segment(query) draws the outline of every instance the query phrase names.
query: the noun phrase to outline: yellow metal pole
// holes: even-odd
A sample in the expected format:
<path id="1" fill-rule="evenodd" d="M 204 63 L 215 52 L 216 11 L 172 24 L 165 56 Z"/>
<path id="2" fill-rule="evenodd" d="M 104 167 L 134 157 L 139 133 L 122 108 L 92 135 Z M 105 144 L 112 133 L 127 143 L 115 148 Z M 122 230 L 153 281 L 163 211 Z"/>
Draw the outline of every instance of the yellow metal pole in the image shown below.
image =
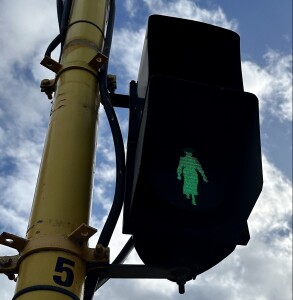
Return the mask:
<path id="1" fill-rule="evenodd" d="M 26 238 L 28 242 L 20 257 L 19 274 L 14 299 L 21 300 L 33 300 L 37 299 L 50 300 L 80 299 L 86 272 L 87 240 L 93 232 L 88 225 L 91 205 L 92 187 L 94 170 L 97 122 L 97 111 L 99 106 L 97 72 L 96 63 L 100 63 L 100 58 L 94 59 L 98 52 L 102 50 L 104 39 L 103 34 L 105 26 L 108 0 L 74 0 L 71 12 L 68 31 L 66 37 L 63 54 L 60 65 L 51 60 L 46 61 L 47 67 L 56 67 L 56 78 L 57 84 L 54 101 L 37 184 Z"/>

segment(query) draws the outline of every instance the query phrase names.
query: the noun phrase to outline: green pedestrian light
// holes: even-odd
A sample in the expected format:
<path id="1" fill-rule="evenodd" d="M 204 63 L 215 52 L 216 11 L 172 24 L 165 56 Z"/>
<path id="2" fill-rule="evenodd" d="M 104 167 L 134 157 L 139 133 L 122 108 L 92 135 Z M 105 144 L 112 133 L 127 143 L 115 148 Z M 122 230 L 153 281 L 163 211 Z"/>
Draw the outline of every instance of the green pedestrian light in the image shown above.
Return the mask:
<path id="1" fill-rule="evenodd" d="M 198 173 L 202 176 L 203 179 L 207 184 L 208 180 L 206 176 L 198 159 L 192 155 L 194 151 L 192 148 L 185 148 L 184 150 L 185 156 L 180 157 L 179 164 L 177 170 L 177 179 L 182 181 L 182 174 L 183 176 L 183 193 L 187 199 L 192 199 L 192 205 L 196 205 L 197 203 L 199 178 Z"/>

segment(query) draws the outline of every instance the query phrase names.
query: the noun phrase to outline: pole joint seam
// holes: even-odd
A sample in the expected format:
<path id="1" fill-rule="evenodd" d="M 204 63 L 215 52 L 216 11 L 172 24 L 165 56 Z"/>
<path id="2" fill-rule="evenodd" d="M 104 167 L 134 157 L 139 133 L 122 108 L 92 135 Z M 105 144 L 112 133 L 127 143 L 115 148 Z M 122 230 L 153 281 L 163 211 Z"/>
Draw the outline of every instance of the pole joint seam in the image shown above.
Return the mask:
<path id="1" fill-rule="evenodd" d="M 61 293 L 67 296 L 71 297 L 72 300 L 80 300 L 80 298 L 70 291 L 56 286 L 46 285 L 36 285 L 34 286 L 28 287 L 21 290 L 16 293 L 12 299 L 12 300 L 16 300 L 16 299 L 24 294 L 31 292 L 38 291 L 51 291 Z"/>
<path id="2" fill-rule="evenodd" d="M 78 23 L 86 23 L 91 25 L 98 29 L 98 30 L 102 35 L 104 42 L 105 40 L 105 36 L 103 30 L 98 25 L 93 22 L 83 19 L 79 19 L 81 20 L 77 20 L 69 24 L 68 25 L 65 30 L 67 30 L 72 26 Z"/>

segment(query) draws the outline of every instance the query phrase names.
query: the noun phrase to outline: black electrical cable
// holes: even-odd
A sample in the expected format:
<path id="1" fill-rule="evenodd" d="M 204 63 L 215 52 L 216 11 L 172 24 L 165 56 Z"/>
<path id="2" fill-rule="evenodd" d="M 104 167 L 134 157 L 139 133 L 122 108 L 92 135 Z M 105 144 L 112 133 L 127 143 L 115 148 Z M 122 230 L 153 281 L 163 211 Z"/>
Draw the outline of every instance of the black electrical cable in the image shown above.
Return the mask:
<path id="1" fill-rule="evenodd" d="M 86 23 L 90 24 L 94 26 L 99 30 L 102 35 L 104 40 L 105 40 L 104 34 L 102 29 L 99 26 L 92 22 L 87 20 L 76 20 L 68 25 L 59 35 L 55 37 L 51 43 L 49 45 L 45 53 L 45 56 L 51 57 L 51 54 L 62 41 L 65 38 L 68 28 L 75 24 L 80 23 Z M 63 53 L 60 53 L 60 57 L 62 54 Z"/>
<path id="2" fill-rule="evenodd" d="M 108 246 L 122 209 L 123 203 L 125 180 L 125 157 L 123 139 L 117 118 L 113 107 L 110 100 L 110 97 L 107 86 L 107 80 L 108 62 L 103 65 L 100 71 L 99 77 L 99 81 L 101 97 L 101 101 L 104 107 L 110 126 L 112 132 L 116 157 L 116 183 L 114 199 L 107 219 L 99 237 L 98 243 L 106 247 Z M 109 57 L 111 46 L 114 26 L 115 12 L 115 0 L 110 0 L 110 6 L 109 17 L 106 36 L 103 52 L 105 56 Z M 84 300 L 90 300 L 92 299 L 97 288 L 97 284 L 99 279 L 99 270 L 94 270 L 89 272 L 85 281 Z M 133 248 L 132 238 L 131 237 L 116 259 L 116 261 L 124 260 Z M 102 281 L 100 283 L 102 286 Z"/>
<path id="3" fill-rule="evenodd" d="M 63 13 L 64 7 L 63 0 L 56 0 L 57 11 L 57 15 L 59 28 L 59 32 L 61 32 L 61 26 Z"/>
<path id="4" fill-rule="evenodd" d="M 69 19 L 72 6 L 72 0 L 65 0 L 64 3 L 64 7 L 62 15 L 62 18 L 60 26 L 61 30 L 59 31 L 61 32 L 66 29 L 69 23 Z"/>
<path id="5" fill-rule="evenodd" d="M 58 22 L 60 33 L 53 40 L 49 45 L 45 53 L 45 56 L 51 57 L 51 53 L 55 50 L 58 45 L 61 44 L 60 56 L 59 57 L 59 62 L 62 55 L 63 48 L 66 35 L 68 27 L 70 13 L 72 5 L 72 0 L 65 0 L 63 3 L 63 0 L 57 0 L 56 5 L 57 3 L 57 12 Z"/>
<path id="6" fill-rule="evenodd" d="M 102 246 L 107 247 L 110 241 L 112 235 L 120 214 L 123 204 L 125 177 L 125 157 L 123 140 L 121 132 L 118 126 L 118 121 L 114 109 L 111 104 L 109 98 L 106 101 L 105 97 L 103 103 L 105 111 L 110 123 L 110 127 L 112 132 L 113 138 L 116 157 L 116 185 L 114 198 L 112 206 L 109 213 L 108 217 L 102 230 L 99 238 L 98 243 L 104 245 Z M 107 89 L 107 87 L 100 86 L 101 98 L 103 93 L 102 91 L 103 89 Z M 104 79 L 100 80 L 100 85 L 103 80 Z M 101 71 L 102 76 L 103 71 Z"/>
<path id="7" fill-rule="evenodd" d="M 64 7 L 63 11 L 62 16 L 60 27 L 60 32 L 61 36 L 60 43 L 61 46 L 59 58 L 59 62 L 61 61 L 65 40 L 67 29 L 68 27 L 70 14 L 72 6 L 72 0 L 64 0 Z"/>
<path id="8" fill-rule="evenodd" d="M 56 48 L 64 39 L 66 35 L 66 31 L 64 31 L 62 32 L 54 38 L 52 42 L 51 42 L 46 50 L 45 55 L 46 56 L 51 57 L 51 54 Z M 61 57 L 61 54 L 60 55 Z"/>
<path id="9" fill-rule="evenodd" d="M 110 97 L 107 86 L 107 79 L 108 61 L 101 69 L 99 77 L 100 90 L 101 96 L 101 101 L 104 107 L 109 122 L 113 137 L 115 151 L 116 157 L 116 185 L 114 198 L 112 206 L 105 224 L 101 232 L 98 242 L 105 247 L 107 247 L 109 243 L 121 211 L 123 203 L 125 178 L 125 158 L 124 145 L 122 135 L 114 108 L 113 107 L 110 100 Z M 110 8 L 109 19 L 106 36 L 106 40 L 103 52 L 105 56 L 109 57 L 110 53 L 113 31 L 114 27 L 115 5 L 115 0 L 110 0 Z"/>

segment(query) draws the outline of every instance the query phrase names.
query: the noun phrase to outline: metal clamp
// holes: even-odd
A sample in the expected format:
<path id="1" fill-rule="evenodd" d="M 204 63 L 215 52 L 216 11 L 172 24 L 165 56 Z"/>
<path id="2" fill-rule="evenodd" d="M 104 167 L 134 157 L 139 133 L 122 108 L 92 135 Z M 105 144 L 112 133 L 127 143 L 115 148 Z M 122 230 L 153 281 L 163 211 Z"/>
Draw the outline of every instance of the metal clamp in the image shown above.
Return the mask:
<path id="1" fill-rule="evenodd" d="M 14 274 L 18 273 L 19 261 L 20 255 L 15 255 L 13 256 L 0 256 L 0 273 L 5 273 L 3 274 L 7 275 L 10 280 L 15 280 L 15 276 Z M 23 250 L 27 244 L 28 240 L 6 232 L 3 232 L 0 236 L 0 244 L 4 245 L 11 248 L 15 249 L 19 252 Z"/>
<path id="2" fill-rule="evenodd" d="M 3 232 L 0 236 L 0 244 L 16 249 L 20 254 L 13 256 L 0 256 L 0 273 L 3 273 L 7 275 L 9 279 L 14 280 L 15 278 L 14 274 L 18 274 L 19 265 L 23 259 L 31 254 L 43 251 L 64 251 L 76 255 L 86 262 L 88 271 L 93 268 L 100 268 L 109 264 L 109 248 L 99 245 L 95 248 L 90 248 L 83 246 L 88 240 L 92 236 L 96 233 L 96 229 L 85 224 L 81 224 L 79 227 L 67 236 L 55 236 L 53 237 L 44 235 L 44 236 L 28 240 L 9 233 Z"/>
<path id="3" fill-rule="evenodd" d="M 104 55 L 99 52 L 87 63 L 81 61 L 76 64 L 69 64 L 63 65 L 57 62 L 49 56 L 44 57 L 40 64 L 57 74 L 56 75 L 55 79 L 46 79 L 42 80 L 40 86 L 41 92 L 45 92 L 49 100 L 54 99 L 52 95 L 56 90 L 56 86 L 57 80 L 62 73 L 68 70 L 77 69 L 85 70 L 89 72 L 97 78 L 97 73 L 100 68 L 107 62 L 108 58 Z"/>
<path id="4" fill-rule="evenodd" d="M 27 244 L 28 242 L 28 240 L 12 234 L 5 232 L 3 232 L 0 236 L 0 244 L 4 245 L 11 248 L 15 249 L 19 252 L 23 250 Z"/>
<path id="5" fill-rule="evenodd" d="M 117 88 L 117 80 L 116 75 L 110 74 L 108 74 L 107 77 L 107 86 L 108 90 L 112 93 L 114 93 Z"/>
<path id="6" fill-rule="evenodd" d="M 56 90 L 56 83 L 55 79 L 43 79 L 40 84 L 41 92 L 45 92 L 45 93 L 50 100 L 53 99 L 52 93 L 53 94 Z"/>
<path id="7" fill-rule="evenodd" d="M 66 70 L 75 69 L 80 69 L 85 70 L 89 72 L 95 76 L 97 76 L 97 71 L 105 64 L 108 59 L 106 56 L 99 52 L 87 63 L 85 63 L 81 61 L 76 64 L 69 64 L 63 65 L 57 62 L 53 59 L 51 57 L 45 56 L 41 62 L 40 64 L 47 68 L 55 73 L 56 73 L 56 77 L 59 77 L 61 73 L 62 73 Z"/>
<path id="8" fill-rule="evenodd" d="M 98 52 L 88 64 L 91 67 L 97 70 L 99 70 L 107 61 L 108 59 L 109 58 L 102 54 L 103 53 Z"/>

